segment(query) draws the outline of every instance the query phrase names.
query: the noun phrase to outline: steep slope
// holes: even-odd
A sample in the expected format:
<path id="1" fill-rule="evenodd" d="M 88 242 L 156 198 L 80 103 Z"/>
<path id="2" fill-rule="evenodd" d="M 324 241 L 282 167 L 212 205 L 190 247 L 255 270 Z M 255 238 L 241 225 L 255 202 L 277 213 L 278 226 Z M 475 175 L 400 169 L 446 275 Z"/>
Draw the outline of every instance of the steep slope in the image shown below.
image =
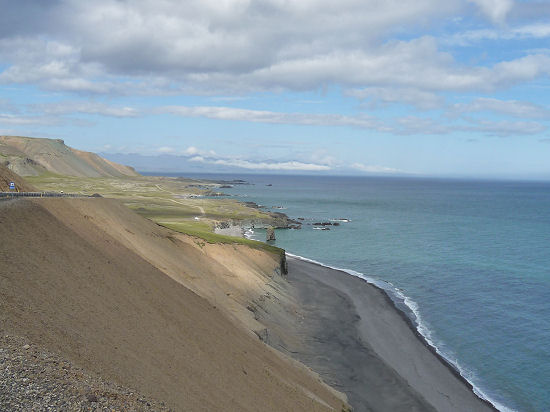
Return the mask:
<path id="1" fill-rule="evenodd" d="M 62 140 L 35 138 L 15 136 L 0 136 L 0 161 L 17 173 L 24 176 L 41 174 L 46 171 L 63 175 L 85 177 L 107 177 L 138 176 L 137 172 L 130 167 L 117 164 L 106 160 L 95 154 L 81 151 L 66 146 Z"/>
<path id="2" fill-rule="evenodd" d="M 14 182 L 16 186 L 16 190 L 21 191 L 35 191 L 36 189 L 19 176 L 4 166 L 0 165 L 0 191 L 9 191 L 9 186 L 10 182 Z"/>
<path id="3" fill-rule="evenodd" d="M 254 315 L 247 307 L 250 302 L 272 290 L 268 283 L 276 276 L 280 277 L 280 257 L 245 245 L 231 244 L 209 244 L 203 240 L 178 233 L 160 226 L 131 212 L 117 200 L 104 199 L 100 202 L 91 202 L 85 199 L 71 201 L 72 207 L 103 231 L 184 286 L 213 302 L 229 316 L 236 319 L 238 324 L 258 333 L 266 327 L 255 321 Z M 64 210 L 55 202 L 49 202 L 43 205 L 60 220 L 65 220 Z"/>
<path id="4" fill-rule="evenodd" d="M 90 165 L 102 176 L 111 176 L 115 177 L 122 176 L 137 176 L 139 175 L 133 168 L 115 163 L 103 158 L 98 155 L 94 153 L 82 151 L 72 148 L 71 147 L 71 151 L 79 158 L 85 162 Z"/>
<path id="5" fill-rule="evenodd" d="M 146 395 L 166 402 L 177 410 L 341 410 L 343 399 L 300 365 L 282 356 L 234 325 L 220 308 L 190 290 L 153 265 L 106 231 L 100 216 L 123 216 L 123 210 L 110 211 L 113 201 L 99 199 L 46 199 L 3 201 L 0 205 L 0 333 L 23 337 L 63 356 L 75 364 L 110 381 L 135 389 Z M 187 278 L 205 276 L 209 266 L 197 262 L 193 267 L 185 257 L 189 250 L 202 250 L 188 244 L 178 251 L 182 255 L 181 270 Z M 167 233 L 151 231 L 148 236 L 170 243 L 184 242 Z M 127 211 L 128 235 L 134 231 L 135 215 Z M 83 212 L 94 210 L 96 204 L 100 210 L 94 216 Z"/>

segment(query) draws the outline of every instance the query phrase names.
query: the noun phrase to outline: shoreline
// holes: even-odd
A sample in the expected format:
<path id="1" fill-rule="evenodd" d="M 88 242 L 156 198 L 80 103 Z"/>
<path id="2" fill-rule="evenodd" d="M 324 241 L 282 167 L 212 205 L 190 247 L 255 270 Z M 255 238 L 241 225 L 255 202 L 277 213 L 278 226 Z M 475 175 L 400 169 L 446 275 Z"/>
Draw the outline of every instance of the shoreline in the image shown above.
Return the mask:
<path id="1" fill-rule="evenodd" d="M 409 327 L 416 337 L 455 377 L 468 387 L 477 398 L 495 411 L 500 411 L 490 400 L 481 396 L 477 393 L 478 389 L 465 377 L 461 374 L 460 370 L 438 351 L 437 347 L 430 343 L 424 335 L 419 330 L 413 319 L 399 307 L 391 296 L 389 291 L 363 276 L 357 272 L 357 275 L 351 273 L 347 270 L 334 267 L 300 256 L 289 253 L 287 253 L 287 259 L 294 259 L 334 271 L 346 276 L 350 276 L 356 278 L 379 291 L 384 297 L 386 301 Z M 409 308 L 413 314 L 413 310 Z"/>
<path id="2" fill-rule="evenodd" d="M 444 367 L 460 384 L 464 385 L 475 399 L 486 407 L 479 410 L 508 411 L 505 406 L 491 400 L 482 389 L 478 388 L 463 375 L 459 366 L 446 357 L 431 339 L 429 334 L 429 330 L 422 322 L 420 316 L 415 307 L 415 303 L 405 296 L 390 283 L 375 279 L 371 279 L 361 273 L 351 270 L 334 267 L 300 256 L 289 253 L 285 253 L 290 260 L 294 259 L 339 273 L 344 276 L 360 280 L 367 286 L 371 286 L 382 295 L 386 303 L 407 327 L 414 337 Z M 244 238 L 253 239 L 253 230 L 243 225 L 232 225 L 228 228 L 216 228 L 215 232 Z M 316 368 L 299 358 L 298 359 L 317 372 Z M 330 285 L 341 291 L 338 285 Z M 461 410 L 459 409 L 444 409 L 436 408 L 440 410 Z M 343 387 L 338 387 L 339 390 L 345 391 Z M 294 357 L 291 351 L 285 351 Z M 474 406 L 471 410 L 478 410 Z M 356 300 L 352 299 L 354 305 Z M 271 344 L 267 339 L 266 343 Z"/>
<path id="3" fill-rule="evenodd" d="M 418 317 L 416 311 L 405 301 L 410 299 L 397 290 L 393 291 L 379 285 L 382 284 L 389 285 L 390 287 L 395 288 L 392 284 L 386 282 L 368 278 L 367 276 L 354 270 L 335 267 L 307 258 L 287 252 L 287 258 L 291 258 L 295 259 L 335 271 L 358 279 L 378 290 L 385 296 L 387 301 L 407 324 L 411 330 L 427 349 L 428 349 L 460 380 L 473 392 L 475 396 L 488 405 L 495 411 L 512 411 L 503 405 L 489 399 L 481 389 L 477 387 L 464 376 L 458 367 L 449 359 L 442 354 L 435 344 L 420 331 L 417 323 L 401 308 L 397 304 L 390 294 L 395 293 L 395 299 L 401 299 L 403 304 L 414 316 Z M 423 328 L 427 329 L 424 325 Z"/>
<path id="4" fill-rule="evenodd" d="M 271 346 L 303 363 L 321 376 L 326 383 L 346 394 L 355 411 L 385 410 L 400 411 L 496 411 L 495 406 L 475 393 L 473 385 L 426 341 L 410 319 L 395 303 L 384 289 L 347 272 L 309 261 L 287 253 L 288 273 L 285 279 L 275 280 L 270 284 L 276 294 L 253 301 L 253 311 L 257 320 L 266 326 L 265 335 L 261 339 Z"/>

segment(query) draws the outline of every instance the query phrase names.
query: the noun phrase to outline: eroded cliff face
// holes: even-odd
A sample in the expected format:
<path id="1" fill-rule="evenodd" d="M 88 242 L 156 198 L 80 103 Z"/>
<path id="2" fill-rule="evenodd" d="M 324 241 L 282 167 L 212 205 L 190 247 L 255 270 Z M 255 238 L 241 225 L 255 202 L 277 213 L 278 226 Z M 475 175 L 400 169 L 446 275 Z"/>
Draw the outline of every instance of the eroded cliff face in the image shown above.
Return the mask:
<path id="1" fill-rule="evenodd" d="M 280 254 L 271 253 L 238 244 L 212 244 L 198 238 L 178 233 L 158 225 L 132 212 L 116 200 L 108 199 L 73 199 L 70 205 L 76 212 L 87 217 L 88 221 L 173 279 L 213 303 L 228 316 L 236 319 L 236 323 L 251 331 L 264 328 L 254 320 L 254 316 L 246 308 L 250 301 L 263 294 L 269 289 L 268 282 L 275 276 L 281 276 L 284 263 Z M 59 202 L 53 200 L 42 205 L 60 220 L 66 221 L 65 204 L 61 198 Z"/>
<path id="2" fill-rule="evenodd" d="M 23 337 L 33 344 L 39 344 L 86 371 L 99 375 L 112 382 L 131 388 L 180 410 L 341 410 L 344 397 L 322 383 L 307 369 L 263 344 L 253 331 L 260 333 L 263 327 L 246 306 L 255 299 L 280 299 L 271 287 L 284 280 L 280 275 L 280 256 L 241 245 L 216 245 L 170 231 L 142 218 L 112 199 L 89 199 L 46 199 L 5 201 L 0 206 L 0 329 L 3 334 Z"/>

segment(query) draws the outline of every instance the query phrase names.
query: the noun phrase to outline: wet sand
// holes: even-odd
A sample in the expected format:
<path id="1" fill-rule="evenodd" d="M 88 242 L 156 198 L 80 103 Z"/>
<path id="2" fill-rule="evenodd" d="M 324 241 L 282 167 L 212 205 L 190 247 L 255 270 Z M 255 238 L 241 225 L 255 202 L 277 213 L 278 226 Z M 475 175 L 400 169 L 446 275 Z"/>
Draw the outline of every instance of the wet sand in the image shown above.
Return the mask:
<path id="1" fill-rule="evenodd" d="M 486 411 L 496 410 L 490 405 L 476 396 L 467 382 L 423 341 L 401 311 L 397 310 L 385 292 L 363 280 L 343 272 L 300 260 L 288 256 L 288 286 L 277 284 L 279 294 L 295 304 L 291 309 L 282 310 L 275 305 L 263 304 L 262 310 L 257 310 L 257 317 L 269 328 L 267 343 L 301 361 L 318 373 L 329 384 L 348 395 L 349 401 L 356 411 Z"/>

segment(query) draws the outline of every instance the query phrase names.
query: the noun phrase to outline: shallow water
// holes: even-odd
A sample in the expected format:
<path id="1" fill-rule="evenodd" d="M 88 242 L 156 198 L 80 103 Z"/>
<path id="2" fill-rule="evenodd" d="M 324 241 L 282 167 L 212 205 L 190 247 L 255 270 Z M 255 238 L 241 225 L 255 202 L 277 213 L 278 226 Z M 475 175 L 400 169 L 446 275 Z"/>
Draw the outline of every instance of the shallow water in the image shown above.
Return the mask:
<path id="1" fill-rule="evenodd" d="M 422 332 L 475 386 L 477 390 L 503 410 L 541 411 L 550 410 L 550 266 L 550 184 L 526 182 L 488 182 L 386 178 L 225 175 L 225 179 L 243 179 L 253 183 L 223 190 L 241 199 L 268 206 L 283 206 L 283 212 L 293 218 L 304 217 L 303 230 L 276 230 L 276 244 L 290 252 L 336 267 L 351 269 L 379 282 L 384 281 L 390 289 L 397 288 L 420 318 Z M 313 230 L 311 223 L 347 217 L 350 221 L 326 231 Z M 257 229 L 253 236 L 265 240 L 265 233 Z"/>

